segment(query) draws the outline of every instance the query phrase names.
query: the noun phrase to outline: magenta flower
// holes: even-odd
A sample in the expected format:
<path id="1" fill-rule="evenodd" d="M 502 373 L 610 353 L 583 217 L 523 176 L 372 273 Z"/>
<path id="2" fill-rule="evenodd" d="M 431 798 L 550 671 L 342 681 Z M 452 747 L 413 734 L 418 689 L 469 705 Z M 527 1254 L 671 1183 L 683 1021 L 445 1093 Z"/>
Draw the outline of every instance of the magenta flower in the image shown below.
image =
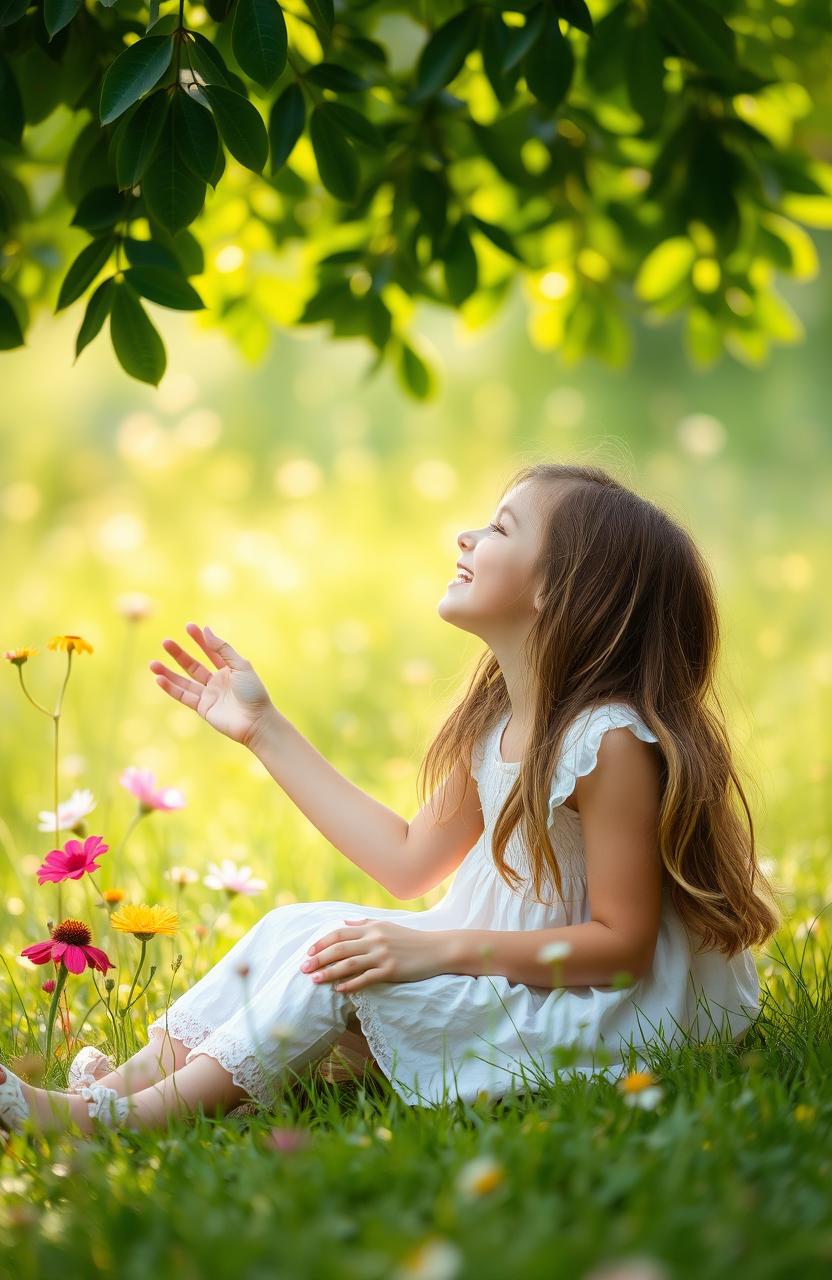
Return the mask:
<path id="1" fill-rule="evenodd" d="M 100 865 L 97 860 L 110 848 L 99 835 L 90 835 L 82 842 L 76 838 L 68 840 L 63 849 L 54 849 L 47 854 L 44 863 L 37 870 L 38 881 L 41 885 L 47 882 L 59 883 L 68 879 L 79 880 L 83 874 L 98 870 Z"/>
<path id="2" fill-rule="evenodd" d="M 129 766 L 123 772 L 119 780 L 121 785 L 138 799 L 141 811 L 147 813 L 153 810 L 171 811 L 184 807 L 186 799 L 179 789 L 171 787 L 159 789 L 156 787 L 154 773 L 150 770 Z"/>
<path id="3" fill-rule="evenodd" d="M 54 993 L 56 984 L 54 979 L 48 979 L 41 984 L 41 986 L 43 991 L 48 994 Z"/>
<path id="4" fill-rule="evenodd" d="M 63 965 L 70 973 L 80 974 L 88 967 L 106 973 L 108 969 L 116 967 L 103 951 L 91 945 L 91 932 L 87 925 L 78 920 L 68 919 L 63 921 L 53 929 L 49 940 L 24 948 L 20 954 L 38 965 L 54 961 L 57 966 Z"/>

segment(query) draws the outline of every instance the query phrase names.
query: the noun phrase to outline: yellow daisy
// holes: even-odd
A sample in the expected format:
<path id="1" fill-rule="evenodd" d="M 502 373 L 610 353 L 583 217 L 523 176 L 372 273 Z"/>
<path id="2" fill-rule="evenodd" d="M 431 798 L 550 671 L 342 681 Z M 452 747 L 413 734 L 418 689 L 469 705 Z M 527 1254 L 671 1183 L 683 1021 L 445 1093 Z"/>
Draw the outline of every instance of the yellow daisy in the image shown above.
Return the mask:
<path id="1" fill-rule="evenodd" d="M 3 656 L 7 660 L 16 665 L 21 666 L 31 657 L 38 653 L 35 648 L 23 646 L 12 650 L 6 651 Z"/>
<path id="2" fill-rule="evenodd" d="M 47 648 L 51 650 L 62 650 L 68 652 L 72 651 L 93 653 L 93 648 L 91 644 L 78 635 L 67 634 L 69 635 L 58 635 L 51 638 L 47 643 Z"/>
<path id="3" fill-rule="evenodd" d="M 141 941 L 146 941 L 158 934 L 173 935 L 178 928 L 179 918 L 176 912 L 164 906 L 132 905 L 120 906 L 112 915 L 110 921 L 114 929 L 131 934 Z"/>
<path id="4" fill-rule="evenodd" d="M 637 1093 L 656 1084 L 656 1079 L 650 1072 L 637 1070 L 629 1073 L 618 1081 L 618 1086 L 623 1093 Z"/>

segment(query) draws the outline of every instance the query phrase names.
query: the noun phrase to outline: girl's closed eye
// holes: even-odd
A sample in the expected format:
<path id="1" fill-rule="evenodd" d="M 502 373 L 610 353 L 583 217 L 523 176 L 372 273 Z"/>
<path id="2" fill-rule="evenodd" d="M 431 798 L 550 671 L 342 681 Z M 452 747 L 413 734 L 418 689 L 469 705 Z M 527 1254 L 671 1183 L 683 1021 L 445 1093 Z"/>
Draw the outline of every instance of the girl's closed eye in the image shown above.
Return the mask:
<path id="1" fill-rule="evenodd" d="M 490 528 L 502 533 L 505 533 L 505 530 L 499 525 L 492 522 L 489 525 Z"/>

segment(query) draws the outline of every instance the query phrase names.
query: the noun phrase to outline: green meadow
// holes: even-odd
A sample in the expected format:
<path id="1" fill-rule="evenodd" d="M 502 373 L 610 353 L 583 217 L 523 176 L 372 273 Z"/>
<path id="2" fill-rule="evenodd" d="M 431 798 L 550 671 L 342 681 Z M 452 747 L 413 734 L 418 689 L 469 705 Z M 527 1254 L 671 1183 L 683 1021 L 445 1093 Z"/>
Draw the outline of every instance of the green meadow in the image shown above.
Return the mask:
<path id="1" fill-rule="evenodd" d="M 334 1083 L 312 1069 L 267 1113 L 202 1117 L 159 1134 L 13 1138 L 0 1154 L 0 1276 L 119 1276 L 119 1280 L 294 1277 L 660 1280 L 689 1276 L 820 1277 L 832 1268 L 830 939 L 832 935 L 832 627 L 828 363 L 832 326 L 828 292 L 819 280 L 786 291 L 807 335 L 757 367 L 726 360 L 703 377 L 687 364 L 677 327 L 641 328 L 631 367 L 615 372 L 589 361 L 572 368 L 533 341 L 520 287 L 500 321 L 480 330 L 428 309 L 420 323 L 443 371 L 442 393 L 428 405 L 404 399 L 389 371 L 368 382 L 365 343 L 277 332 L 259 355 L 181 317 L 164 316 L 171 367 L 157 390 L 123 378 L 106 343 L 69 366 L 74 319 L 44 317 L 28 346 L 5 360 L 0 405 L 0 537 L 4 593 L 0 649 L 37 648 L 22 672 L 31 695 L 52 709 L 67 667 L 66 655 L 45 648 L 52 635 L 80 634 L 94 649 L 74 656 L 59 723 L 58 799 L 89 787 L 96 801 L 85 827 L 110 843 L 97 882 L 130 902 L 167 905 L 180 913 L 177 934 L 152 940 L 140 985 L 158 968 L 124 1026 L 131 1043 L 144 1044 L 145 1026 L 275 904 L 330 899 L 369 905 L 403 906 L 326 842 L 251 756 L 162 693 L 148 668 L 167 635 L 186 643 L 185 622 L 207 623 L 254 663 L 279 708 L 347 778 L 409 819 L 418 810 L 417 771 L 430 736 L 459 696 L 481 642 L 445 624 L 436 612 L 458 556 L 457 533 L 492 518 L 502 487 L 521 463 L 540 458 L 597 462 L 670 511 L 694 533 L 714 572 L 722 619 L 721 692 L 765 867 L 777 885 L 784 924 L 757 956 L 764 1005 L 744 1044 L 654 1049 L 659 1097 L 642 1107 L 606 1081 L 556 1080 L 525 1096 L 432 1109 L 406 1107 L 376 1073 Z M 22 948 L 45 938 L 58 906 L 55 885 L 39 887 L 34 873 L 53 844 L 36 819 L 55 804 L 52 724 L 24 697 L 14 665 L 0 668 L 0 1058 L 34 1074 L 43 1049 L 50 999 Z M 112 1025 L 87 973 L 67 983 L 69 1024 L 57 1023 L 49 1082 L 63 1086 L 68 1052 L 87 1042 L 112 1049 Z M 121 961 L 115 994 L 128 995 L 139 944 L 114 932 L 87 879 L 62 885 L 62 912 L 89 922 L 95 942 Z M 132 764 L 185 794 L 185 807 L 134 822 L 135 802 L 117 779 Z M 259 895 L 231 897 L 202 883 L 209 865 L 228 857 L 267 883 Z M 130 592 L 148 597 L 150 615 L 131 622 L 119 601 Z M 164 873 L 184 865 L 199 875 L 180 889 Z M 441 898 L 448 883 L 406 906 L 421 910 Z"/>

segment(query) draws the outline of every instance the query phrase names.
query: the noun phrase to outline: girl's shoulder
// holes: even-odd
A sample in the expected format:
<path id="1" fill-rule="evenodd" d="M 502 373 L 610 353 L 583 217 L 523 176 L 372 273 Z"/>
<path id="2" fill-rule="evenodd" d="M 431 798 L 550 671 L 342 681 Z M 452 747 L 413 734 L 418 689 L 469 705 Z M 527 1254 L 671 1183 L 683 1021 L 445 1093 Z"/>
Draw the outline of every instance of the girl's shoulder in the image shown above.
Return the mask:
<path id="1" fill-rule="evenodd" d="M 554 774 L 549 801 L 549 815 L 571 795 L 579 778 L 591 772 L 595 767 L 601 742 L 605 733 L 611 728 L 628 728 L 642 741 L 654 743 L 659 740 L 638 712 L 626 701 L 616 700 L 603 703 L 578 713 L 569 724 L 565 733 L 557 766 Z"/>

